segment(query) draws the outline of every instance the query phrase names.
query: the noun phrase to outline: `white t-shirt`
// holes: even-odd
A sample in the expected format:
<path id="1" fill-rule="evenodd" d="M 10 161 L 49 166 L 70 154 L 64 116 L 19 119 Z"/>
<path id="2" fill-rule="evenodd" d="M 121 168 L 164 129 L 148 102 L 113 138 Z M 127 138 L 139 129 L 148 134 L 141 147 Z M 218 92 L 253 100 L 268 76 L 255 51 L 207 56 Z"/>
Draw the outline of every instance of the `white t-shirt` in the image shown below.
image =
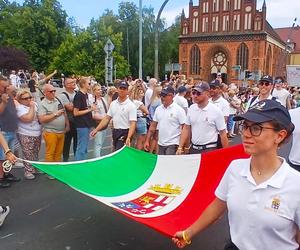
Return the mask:
<path id="1" fill-rule="evenodd" d="M 105 98 L 101 97 L 101 99 L 96 99 L 96 104 L 95 102 L 97 109 L 96 111 L 93 111 L 93 117 L 96 119 L 103 119 L 106 115 L 107 110 L 108 112 L 108 106 L 107 102 Z M 106 111 L 105 109 L 106 106 Z M 105 108 L 104 106 L 105 104 Z"/>
<path id="2" fill-rule="evenodd" d="M 229 104 L 227 100 L 225 100 L 222 96 L 220 97 L 216 100 L 212 100 L 212 98 L 210 98 L 210 102 L 217 106 L 221 111 L 222 112 L 224 117 L 228 117 L 230 113 L 229 108 Z"/>
<path id="3" fill-rule="evenodd" d="M 294 250 L 298 249 L 298 244 L 295 239 L 300 224 L 300 173 L 293 169 L 282 159 L 283 163 L 274 175 L 266 181 L 258 185 L 255 182 L 250 171 L 250 158 L 248 159 L 241 159 L 231 162 L 215 192 L 216 196 L 227 203 L 231 238 L 233 243 L 240 249 L 259 250 L 257 249 L 270 250 L 279 249 L 290 250 Z"/>
<path id="4" fill-rule="evenodd" d="M 18 123 L 18 128 L 17 133 L 28 136 L 40 136 L 42 128 L 40 123 L 38 122 L 37 113 L 37 105 L 35 102 L 35 115 L 33 121 L 28 123 L 22 122 L 19 118 Z M 17 114 L 18 117 L 20 117 L 28 113 L 30 108 L 30 107 L 20 104 L 16 106 Z"/>
<path id="5" fill-rule="evenodd" d="M 154 118 L 153 116 L 153 121 L 157 122 L 158 123 L 157 128 L 159 132 L 158 139 L 158 144 L 161 146 L 179 145 L 179 141 L 181 132 L 181 126 L 185 123 L 186 117 L 185 111 L 177 104 L 173 102 L 173 103 L 166 108 L 164 105 L 160 105 L 155 111 Z"/>
<path id="6" fill-rule="evenodd" d="M 290 95 L 289 91 L 288 91 L 285 89 L 277 90 L 275 87 L 272 93 L 272 96 L 279 100 L 281 104 L 285 107 L 286 107 L 287 102 L 287 98 L 288 99 Z"/>
<path id="7" fill-rule="evenodd" d="M 294 164 L 296 165 L 300 165 L 300 108 L 295 108 L 297 109 L 293 109 L 289 110 L 289 111 L 291 118 L 292 121 L 295 126 L 295 129 L 293 133 L 293 140 L 292 145 L 289 156 L 289 161 Z"/>
<path id="8" fill-rule="evenodd" d="M 130 126 L 130 122 L 133 121 L 137 121 L 137 110 L 135 106 L 132 101 L 128 98 L 123 102 L 121 103 L 120 104 L 119 99 L 114 100 L 110 105 L 107 115 L 111 117 L 112 117 L 114 130 L 115 129 L 128 129 Z"/>
<path id="9" fill-rule="evenodd" d="M 181 107 L 186 110 L 188 107 L 188 102 L 186 98 L 177 94 L 174 98 L 173 101 L 179 105 Z"/>
<path id="10" fill-rule="evenodd" d="M 185 124 L 191 126 L 192 136 L 191 140 L 194 145 L 205 145 L 209 143 L 217 142 L 218 136 L 219 131 L 226 129 L 226 126 L 223 114 L 222 113 L 219 108 L 218 108 L 213 104 L 209 102 L 207 106 L 203 109 L 199 108 L 198 104 L 191 105 L 189 109 L 187 114 L 187 118 Z"/>
<path id="11" fill-rule="evenodd" d="M 133 100 L 134 105 L 136 106 L 137 112 L 137 117 L 139 117 L 143 116 L 143 112 L 139 109 L 143 104 L 144 103 L 138 100 Z"/>

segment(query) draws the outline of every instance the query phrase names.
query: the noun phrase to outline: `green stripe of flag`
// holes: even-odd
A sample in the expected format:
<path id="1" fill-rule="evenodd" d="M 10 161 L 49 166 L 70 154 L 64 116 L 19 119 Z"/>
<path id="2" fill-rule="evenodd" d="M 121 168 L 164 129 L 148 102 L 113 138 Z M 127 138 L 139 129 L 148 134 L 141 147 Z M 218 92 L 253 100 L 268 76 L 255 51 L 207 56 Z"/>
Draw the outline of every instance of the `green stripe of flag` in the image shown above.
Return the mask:
<path id="1" fill-rule="evenodd" d="M 99 160 L 85 162 L 84 164 L 77 163 L 62 165 L 64 164 L 41 164 L 33 163 L 34 166 L 50 175 L 80 191 L 93 195 L 108 197 L 123 195 L 133 191 L 145 183 L 146 181 L 151 175 L 155 167 L 157 159 L 157 155 L 150 154 L 130 148 L 126 147 L 124 149 L 113 155 Z"/>

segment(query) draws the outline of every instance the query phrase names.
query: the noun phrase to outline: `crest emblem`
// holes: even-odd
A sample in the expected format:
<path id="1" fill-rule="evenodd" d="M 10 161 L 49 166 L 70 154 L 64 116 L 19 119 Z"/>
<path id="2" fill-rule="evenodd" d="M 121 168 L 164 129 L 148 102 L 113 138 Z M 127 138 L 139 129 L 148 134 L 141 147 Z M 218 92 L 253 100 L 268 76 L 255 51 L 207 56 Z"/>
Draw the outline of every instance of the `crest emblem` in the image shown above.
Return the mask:
<path id="1" fill-rule="evenodd" d="M 111 203 L 116 206 L 120 209 L 135 215 L 149 214 L 158 210 L 162 209 L 172 202 L 176 197 L 176 196 L 181 194 L 182 190 L 181 188 L 177 186 L 174 189 L 172 184 L 166 184 L 165 186 L 157 185 L 151 186 L 148 191 L 139 197 L 130 201 L 122 202 Z"/>

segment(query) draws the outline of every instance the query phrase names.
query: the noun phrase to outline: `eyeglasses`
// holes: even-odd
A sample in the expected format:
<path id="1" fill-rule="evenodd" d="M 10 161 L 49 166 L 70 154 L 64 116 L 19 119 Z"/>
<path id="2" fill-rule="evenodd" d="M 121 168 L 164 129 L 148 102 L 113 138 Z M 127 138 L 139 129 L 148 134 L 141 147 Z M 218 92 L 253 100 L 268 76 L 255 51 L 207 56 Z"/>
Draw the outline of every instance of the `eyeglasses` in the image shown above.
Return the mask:
<path id="1" fill-rule="evenodd" d="M 52 90 L 47 92 L 51 93 L 55 93 L 57 91 L 55 90 Z"/>
<path id="2" fill-rule="evenodd" d="M 258 123 L 256 123 L 249 125 L 247 123 L 243 122 L 241 126 L 241 129 L 243 133 L 249 128 L 249 130 L 252 136 L 260 136 L 262 132 L 263 129 L 270 129 L 274 130 L 274 128 L 268 127 L 264 127 Z"/>
<path id="3" fill-rule="evenodd" d="M 193 95 L 197 95 L 198 96 L 202 95 L 202 92 L 201 92 L 194 90 L 190 93 Z"/>
<path id="4" fill-rule="evenodd" d="M 269 82 L 263 81 L 258 83 L 260 84 L 258 85 L 263 86 L 268 86 L 272 84 Z"/>
<path id="5" fill-rule="evenodd" d="M 32 98 L 32 96 L 27 97 L 19 98 L 22 100 L 31 100 Z"/>

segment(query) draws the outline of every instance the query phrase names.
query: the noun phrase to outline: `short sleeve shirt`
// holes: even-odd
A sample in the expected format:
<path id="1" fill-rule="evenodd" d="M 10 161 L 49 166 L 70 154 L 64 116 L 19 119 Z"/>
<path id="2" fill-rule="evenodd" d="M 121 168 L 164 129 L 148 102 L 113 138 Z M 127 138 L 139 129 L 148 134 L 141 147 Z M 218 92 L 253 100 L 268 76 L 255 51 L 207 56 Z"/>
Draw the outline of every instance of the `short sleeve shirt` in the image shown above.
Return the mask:
<path id="1" fill-rule="evenodd" d="M 41 134 L 41 126 L 37 118 L 37 105 L 35 102 L 35 113 L 36 113 L 34 118 L 33 121 L 29 122 L 23 122 L 19 119 L 18 124 L 18 133 L 29 136 L 40 136 Z M 21 104 L 16 107 L 17 111 L 17 115 L 19 118 L 26 114 L 29 112 L 30 108 L 30 107 Z"/>
<path id="2" fill-rule="evenodd" d="M 300 217 L 300 184 L 300 173 L 293 169 L 282 159 L 283 162 L 281 166 L 273 176 L 264 182 L 258 185 L 255 182 L 250 171 L 250 159 L 240 159 L 232 162 L 226 171 L 220 183 L 215 192 L 216 196 L 227 203 L 231 238 L 234 244 L 240 249 L 258 249 L 271 250 L 276 249 L 295 250 L 299 247 L 295 240 L 296 233 L 299 229 Z"/>
<path id="3" fill-rule="evenodd" d="M 185 124 L 189 125 L 191 126 L 192 136 L 191 140 L 194 145 L 205 145 L 210 143 L 217 142 L 219 131 L 225 130 L 226 126 L 223 113 L 213 104 L 209 102 L 206 107 L 202 108 L 202 109 L 196 104 L 191 105 L 189 109 L 187 114 L 187 118 Z"/>
<path id="4" fill-rule="evenodd" d="M 114 129 L 129 129 L 131 120 L 132 121 L 137 121 L 137 111 L 136 107 L 132 101 L 128 98 L 123 102 L 119 102 L 119 99 L 114 100 L 110 105 L 107 115 L 111 117 L 113 121 L 113 123 Z"/>
<path id="5" fill-rule="evenodd" d="M 227 100 L 225 99 L 221 96 L 222 97 L 220 97 L 216 100 L 214 100 L 210 99 L 210 102 L 217 106 L 221 111 L 222 112 L 224 117 L 228 117 L 230 113 L 230 106 Z"/>
<path id="6" fill-rule="evenodd" d="M 73 103 L 74 108 L 77 108 L 79 111 L 86 110 L 88 109 L 90 105 L 89 104 L 88 94 L 86 94 L 80 91 L 79 91 L 75 94 L 74 98 Z M 87 112 L 89 113 L 79 116 L 74 116 L 74 120 L 76 128 L 90 128 L 94 126 L 94 122 L 92 116 L 92 112 Z"/>
<path id="7" fill-rule="evenodd" d="M 165 105 L 160 105 L 155 111 L 154 115 L 153 120 L 154 121 L 158 123 L 157 128 L 159 132 L 158 139 L 158 144 L 161 146 L 179 145 L 179 141 L 181 132 L 181 126 L 185 123 L 186 117 L 185 111 L 177 104 L 173 102 L 172 104 L 167 107 L 163 106 Z"/>
<path id="8" fill-rule="evenodd" d="M 44 98 L 41 102 L 39 106 L 38 113 L 38 115 L 47 115 L 55 113 L 59 110 L 61 105 L 60 103 L 57 99 L 51 100 L 51 101 L 45 98 Z M 51 121 L 42 125 L 44 130 L 48 132 L 59 133 L 63 133 L 65 129 L 65 117 L 64 115 L 60 115 Z"/>

